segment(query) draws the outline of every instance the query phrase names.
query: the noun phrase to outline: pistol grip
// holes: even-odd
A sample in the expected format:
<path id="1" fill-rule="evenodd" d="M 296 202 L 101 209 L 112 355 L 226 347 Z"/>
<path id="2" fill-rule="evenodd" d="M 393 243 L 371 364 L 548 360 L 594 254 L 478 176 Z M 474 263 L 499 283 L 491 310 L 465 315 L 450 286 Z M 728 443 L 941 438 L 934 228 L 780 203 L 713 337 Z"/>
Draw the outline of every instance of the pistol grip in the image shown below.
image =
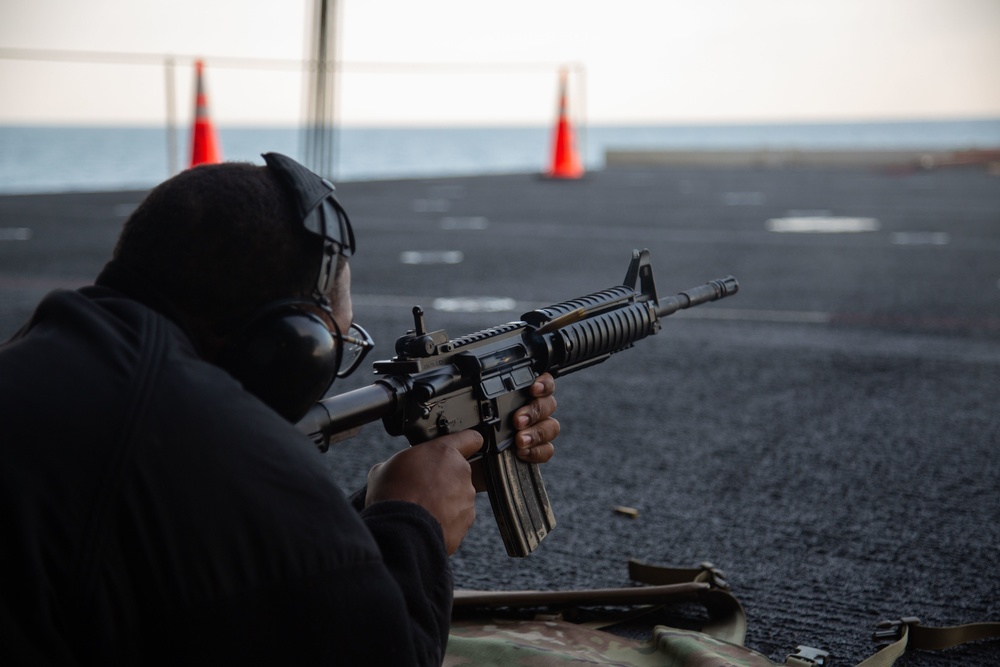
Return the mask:
<path id="1" fill-rule="evenodd" d="M 512 557 L 524 557 L 532 552 L 555 526 L 555 518 L 544 485 L 538 464 L 528 463 L 516 458 L 515 447 L 511 446 L 496 454 L 484 457 L 483 466 L 487 490 L 495 517 L 508 554 Z"/>

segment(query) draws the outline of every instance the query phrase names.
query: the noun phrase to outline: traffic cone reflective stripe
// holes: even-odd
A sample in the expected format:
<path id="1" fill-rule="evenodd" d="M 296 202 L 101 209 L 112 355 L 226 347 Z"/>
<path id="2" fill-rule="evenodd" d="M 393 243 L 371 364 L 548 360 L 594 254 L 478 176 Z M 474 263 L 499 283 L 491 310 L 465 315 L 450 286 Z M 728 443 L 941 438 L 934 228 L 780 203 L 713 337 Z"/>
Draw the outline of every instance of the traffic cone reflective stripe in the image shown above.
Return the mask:
<path id="1" fill-rule="evenodd" d="M 196 93 L 195 116 L 192 134 L 192 145 L 190 167 L 206 163 L 217 163 L 222 161 L 220 147 L 215 130 L 208 113 L 207 97 L 203 80 L 203 62 L 199 60 L 195 62 L 196 70 Z"/>
<path id="2" fill-rule="evenodd" d="M 568 117 L 567 104 L 567 71 L 561 71 L 560 76 L 559 109 L 557 122 L 554 135 L 551 165 L 546 175 L 551 178 L 575 179 L 583 176 L 584 170 L 576 149 L 573 129 Z"/>

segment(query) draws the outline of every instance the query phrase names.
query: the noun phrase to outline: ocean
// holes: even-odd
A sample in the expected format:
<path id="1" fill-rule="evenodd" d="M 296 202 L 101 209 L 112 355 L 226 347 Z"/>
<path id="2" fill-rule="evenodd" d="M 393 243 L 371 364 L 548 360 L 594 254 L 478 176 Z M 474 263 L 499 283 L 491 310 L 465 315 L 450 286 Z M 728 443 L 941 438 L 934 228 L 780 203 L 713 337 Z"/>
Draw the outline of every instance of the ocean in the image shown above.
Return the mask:
<path id="1" fill-rule="evenodd" d="M 0 194 L 148 189 L 187 165 L 189 134 L 186 128 L 174 131 L 174 160 L 170 160 L 169 133 L 163 127 L 100 127 L 0 126 Z M 602 169 L 605 151 L 612 149 L 917 149 L 953 150 L 1000 147 L 1000 119 L 975 120 L 733 125 L 592 126 L 575 128 L 578 148 L 587 170 Z M 338 130 L 334 181 L 347 181 L 543 172 L 551 156 L 551 127 L 422 128 L 345 128 Z M 293 127 L 218 128 L 224 159 L 262 163 L 260 152 L 277 151 L 301 159 L 301 131 Z"/>

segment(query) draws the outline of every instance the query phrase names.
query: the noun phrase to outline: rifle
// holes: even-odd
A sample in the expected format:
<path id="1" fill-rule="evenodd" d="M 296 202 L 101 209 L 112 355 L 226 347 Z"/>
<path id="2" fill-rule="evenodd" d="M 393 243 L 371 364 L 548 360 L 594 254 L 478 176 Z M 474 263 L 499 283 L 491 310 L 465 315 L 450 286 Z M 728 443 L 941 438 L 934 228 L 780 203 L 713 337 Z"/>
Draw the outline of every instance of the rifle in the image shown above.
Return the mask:
<path id="1" fill-rule="evenodd" d="M 661 329 L 660 319 L 680 310 L 735 294 L 739 283 L 730 275 L 667 298 L 657 297 L 648 250 L 634 251 L 623 285 L 525 313 L 521 319 L 451 340 L 444 330 L 427 332 L 421 307 L 413 307 L 414 327 L 396 341 L 396 357 L 373 363 L 377 379 L 372 385 L 319 401 L 297 425 L 324 452 L 331 443 L 351 436 L 362 425 L 380 418 L 389 435 L 404 435 L 412 446 L 448 433 L 473 428 L 482 434 L 485 446 L 474 458 L 482 458 L 487 491 L 508 555 L 520 558 L 531 553 L 556 523 L 538 466 L 519 460 L 511 446 L 515 431 L 511 415 L 530 400 L 530 388 L 537 376 L 547 371 L 557 378 L 601 362 Z"/>

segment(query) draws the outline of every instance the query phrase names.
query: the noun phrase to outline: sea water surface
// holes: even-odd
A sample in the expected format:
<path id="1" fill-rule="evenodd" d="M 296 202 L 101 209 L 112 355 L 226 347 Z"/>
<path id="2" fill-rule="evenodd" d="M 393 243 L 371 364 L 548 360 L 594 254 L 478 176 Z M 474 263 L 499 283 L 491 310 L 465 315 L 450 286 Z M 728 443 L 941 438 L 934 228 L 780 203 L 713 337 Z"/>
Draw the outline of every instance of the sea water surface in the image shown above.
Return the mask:
<path id="1" fill-rule="evenodd" d="M 0 194 L 149 188 L 187 166 L 189 134 L 186 130 L 169 131 L 162 127 L 0 126 Z M 612 149 L 774 149 L 924 149 L 953 150 L 1000 147 L 1000 118 L 975 120 L 734 125 L 595 126 L 575 127 L 577 146 L 587 170 L 602 169 L 605 151 Z M 334 180 L 341 181 L 543 172 L 551 158 L 551 127 L 370 128 L 347 127 L 336 131 Z M 262 163 L 260 153 L 274 150 L 302 160 L 302 131 L 293 127 L 218 128 L 224 159 Z"/>

